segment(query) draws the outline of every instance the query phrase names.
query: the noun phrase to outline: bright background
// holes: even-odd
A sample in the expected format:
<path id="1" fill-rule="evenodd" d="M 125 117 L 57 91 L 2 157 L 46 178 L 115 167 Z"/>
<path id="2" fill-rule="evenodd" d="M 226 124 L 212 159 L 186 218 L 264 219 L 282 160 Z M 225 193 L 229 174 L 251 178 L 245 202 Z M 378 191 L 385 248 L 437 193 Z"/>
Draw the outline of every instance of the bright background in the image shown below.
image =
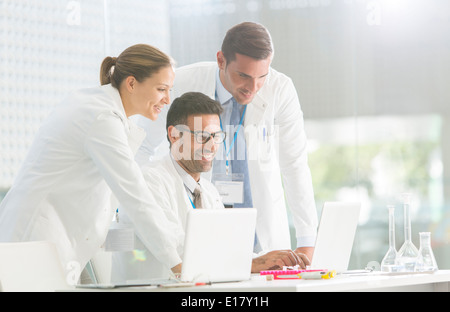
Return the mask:
<path id="1" fill-rule="evenodd" d="M 270 30 L 275 46 L 274 68 L 289 75 L 295 83 L 304 114 L 309 142 L 309 156 L 319 217 L 324 202 L 331 200 L 361 201 L 363 206 L 350 266 L 357 269 L 363 268 L 371 261 L 381 262 L 388 245 L 388 221 L 387 204 L 396 204 L 396 223 L 397 249 L 403 242 L 403 220 L 400 194 L 405 191 L 413 194 L 412 211 L 413 242 L 419 247 L 419 231 L 432 231 L 432 248 L 441 269 L 450 269 L 450 208 L 450 140 L 445 135 L 450 129 L 450 0 L 169 0 L 84 0 L 74 1 L 52 0 L 0 0 L 0 200 L 6 194 L 38 128 L 49 112 L 70 90 L 98 85 L 100 63 L 106 55 L 116 56 L 125 48 L 136 43 L 149 43 L 172 55 L 179 66 L 198 61 L 214 60 L 226 30 L 237 23 L 250 20 L 262 23 Z"/>

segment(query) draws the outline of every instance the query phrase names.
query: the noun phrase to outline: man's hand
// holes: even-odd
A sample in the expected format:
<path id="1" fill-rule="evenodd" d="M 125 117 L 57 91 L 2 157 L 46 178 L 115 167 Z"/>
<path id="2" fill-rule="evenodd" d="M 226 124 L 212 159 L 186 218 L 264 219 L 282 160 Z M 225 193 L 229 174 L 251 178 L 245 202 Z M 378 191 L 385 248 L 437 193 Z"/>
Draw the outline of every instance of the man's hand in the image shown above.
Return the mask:
<path id="1" fill-rule="evenodd" d="M 301 253 L 307 256 L 310 261 L 312 260 L 313 255 L 314 251 L 314 247 L 298 247 L 295 251 L 296 254 Z"/>
<path id="2" fill-rule="evenodd" d="M 256 258 L 252 262 L 252 273 L 258 273 L 263 270 L 282 270 L 284 266 L 294 266 L 299 265 L 300 269 L 305 269 L 310 263 L 309 259 L 305 254 L 301 253 L 297 253 L 291 250 L 278 250 L 272 251 L 266 254 Z"/>

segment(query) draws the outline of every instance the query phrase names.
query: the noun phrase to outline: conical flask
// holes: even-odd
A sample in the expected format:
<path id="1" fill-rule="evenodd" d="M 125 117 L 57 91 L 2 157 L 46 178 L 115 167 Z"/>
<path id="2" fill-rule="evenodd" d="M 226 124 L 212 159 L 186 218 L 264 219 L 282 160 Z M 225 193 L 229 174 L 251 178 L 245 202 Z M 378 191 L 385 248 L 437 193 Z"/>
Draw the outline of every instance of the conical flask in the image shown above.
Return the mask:
<path id="1" fill-rule="evenodd" d="M 419 254 L 418 250 L 413 243 L 411 239 L 411 230 L 410 207 L 410 194 L 404 193 L 406 194 L 402 194 L 403 199 L 404 219 L 404 232 L 405 240 L 402 246 L 398 252 L 396 261 L 400 271 L 413 272 L 415 269 L 415 265 L 417 258 Z"/>
<path id="2" fill-rule="evenodd" d="M 431 232 L 420 232 L 419 234 L 420 238 L 420 242 L 419 255 L 417 259 L 416 264 L 415 271 L 423 272 L 428 271 L 434 271 L 438 270 L 437 262 L 436 262 L 431 246 Z"/>
<path id="3" fill-rule="evenodd" d="M 397 260 L 397 252 L 395 246 L 395 207 L 392 205 L 388 205 L 389 221 L 389 247 L 387 252 L 382 260 L 381 265 L 381 272 L 397 272 L 396 258 Z"/>

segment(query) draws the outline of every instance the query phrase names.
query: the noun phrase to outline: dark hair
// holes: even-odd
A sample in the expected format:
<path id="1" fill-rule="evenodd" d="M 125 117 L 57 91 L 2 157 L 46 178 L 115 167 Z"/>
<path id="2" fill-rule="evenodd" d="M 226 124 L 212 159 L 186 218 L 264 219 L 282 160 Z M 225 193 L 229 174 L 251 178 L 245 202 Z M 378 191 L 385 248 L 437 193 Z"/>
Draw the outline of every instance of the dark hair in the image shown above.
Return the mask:
<path id="1" fill-rule="evenodd" d="M 100 72 L 100 79 L 101 85 L 110 84 L 118 90 L 123 80 L 130 76 L 135 77 L 137 81 L 141 82 L 147 78 L 150 77 L 164 67 L 173 66 L 173 60 L 166 54 L 154 47 L 146 44 L 136 44 L 124 50 L 117 58 L 108 56 L 102 61 Z"/>
<path id="2" fill-rule="evenodd" d="M 173 101 L 168 112 L 166 122 L 166 130 L 171 126 L 186 125 L 187 123 L 188 116 L 195 115 L 216 115 L 220 116 L 223 110 L 222 106 L 219 102 L 214 100 L 202 93 L 198 92 L 187 92 Z"/>
<path id="3" fill-rule="evenodd" d="M 251 57 L 258 60 L 266 59 L 272 55 L 274 51 L 271 37 L 267 29 L 261 24 L 250 22 L 244 22 L 229 29 L 223 41 L 221 50 L 227 62 L 231 62 L 235 60 L 235 54 L 237 53 Z"/>

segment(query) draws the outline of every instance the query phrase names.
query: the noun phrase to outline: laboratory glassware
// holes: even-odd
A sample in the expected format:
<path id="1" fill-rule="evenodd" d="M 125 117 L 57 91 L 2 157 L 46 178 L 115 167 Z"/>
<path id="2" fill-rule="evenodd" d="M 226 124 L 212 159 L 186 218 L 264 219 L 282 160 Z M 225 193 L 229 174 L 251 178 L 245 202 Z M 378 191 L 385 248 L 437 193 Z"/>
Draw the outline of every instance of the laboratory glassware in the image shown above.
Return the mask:
<path id="1" fill-rule="evenodd" d="M 411 225 L 410 210 L 411 194 L 406 193 L 402 195 L 403 199 L 404 221 L 404 232 L 405 240 L 402 246 L 397 253 L 397 257 L 396 261 L 400 271 L 413 272 L 415 269 L 415 265 L 417 258 L 419 254 L 418 250 L 413 243 L 411 239 Z"/>
<path id="2" fill-rule="evenodd" d="M 389 221 L 389 247 L 387 252 L 382 260 L 381 265 L 381 272 L 396 272 L 397 270 L 396 257 L 397 259 L 397 251 L 395 245 L 395 207 L 392 205 L 388 205 Z"/>
<path id="3" fill-rule="evenodd" d="M 419 255 L 417 259 L 415 271 L 434 271 L 438 270 L 437 262 L 436 261 L 431 246 L 431 232 L 419 232 L 420 240 Z"/>

